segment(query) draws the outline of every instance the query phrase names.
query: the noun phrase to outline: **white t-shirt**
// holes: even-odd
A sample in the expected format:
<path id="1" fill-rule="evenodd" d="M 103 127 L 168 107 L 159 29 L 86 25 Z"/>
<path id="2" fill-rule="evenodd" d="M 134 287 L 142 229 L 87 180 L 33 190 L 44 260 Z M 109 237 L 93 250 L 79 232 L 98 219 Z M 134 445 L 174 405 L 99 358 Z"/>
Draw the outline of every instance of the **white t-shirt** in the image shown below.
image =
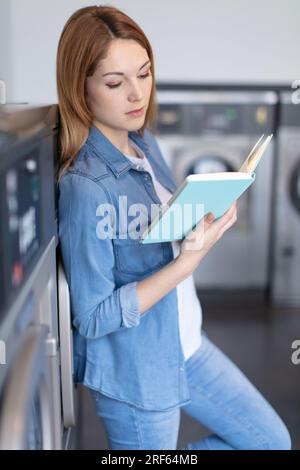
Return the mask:
<path id="1" fill-rule="evenodd" d="M 185 360 L 186 360 L 200 347 L 201 342 L 202 311 L 200 302 L 196 292 L 193 275 L 190 276 L 177 285 L 178 310 L 179 314 L 179 324 L 180 338 Z M 151 174 L 156 193 L 162 204 L 164 204 L 169 200 L 172 195 L 166 188 L 159 183 L 155 176 L 151 166 L 143 151 L 130 139 L 130 144 L 136 151 L 141 158 L 124 154 L 127 158 L 135 164 L 141 166 Z M 175 241 L 172 244 L 174 257 L 177 257 L 180 252 L 180 246 L 179 242 Z"/>

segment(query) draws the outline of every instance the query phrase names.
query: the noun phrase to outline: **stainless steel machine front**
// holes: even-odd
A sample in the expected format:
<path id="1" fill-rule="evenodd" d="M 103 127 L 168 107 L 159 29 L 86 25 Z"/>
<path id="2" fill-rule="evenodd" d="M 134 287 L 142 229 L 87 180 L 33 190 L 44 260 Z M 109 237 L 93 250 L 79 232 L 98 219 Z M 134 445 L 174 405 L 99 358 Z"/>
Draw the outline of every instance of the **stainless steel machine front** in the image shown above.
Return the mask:
<path id="1" fill-rule="evenodd" d="M 57 329 L 57 322 L 55 264 L 55 238 L 53 238 L 31 275 L 23 287 L 22 291 L 10 309 L 1 325 L 1 337 L 6 345 L 6 364 L 0 367 L 1 400 L 0 421 L 0 449 L 60 449 L 62 440 L 60 399 L 59 355 Z"/>

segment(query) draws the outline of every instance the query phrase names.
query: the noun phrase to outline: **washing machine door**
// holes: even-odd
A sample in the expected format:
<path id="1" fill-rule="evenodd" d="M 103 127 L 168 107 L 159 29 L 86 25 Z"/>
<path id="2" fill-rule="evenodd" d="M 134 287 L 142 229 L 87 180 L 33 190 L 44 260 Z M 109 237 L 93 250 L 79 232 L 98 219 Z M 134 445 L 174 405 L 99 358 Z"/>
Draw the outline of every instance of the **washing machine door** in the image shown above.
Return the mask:
<path id="1" fill-rule="evenodd" d="M 300 215 L 300 161 L 298 161 L 292 172 L 290 186 L 290 195 L 293 206 L 297 211 Z"/>
<path id="2" fill-rule="evenodd" d="M 229 143 L 225 145 L 221 142 L 188 142 L 188 140 L 184 146 L 182 143 L 177 147 L 173 147 L 171 151 L 172 157 L 171 167 L 178 184 L 182 183 L 186 176 L 193 174 L 197 174 L 223 172 L 230 172 L 239 170 L 242 160 L 241 155 L 244 153 L 245 143 L 242 149 L 238 146 Z"/>
<path id="3" fill-rule="evenodd" d="M 47 327 L 43 326 L 31 326 L 27 329 L 22 343 L 11 367 L 3 394 L 0 418 L 0 450 L 40 449 L 50 450 L 54 448 L 53 427 L 51 412 L 51 398 L 49 378 L 49 368 L 46 350 Z"/>
<path id="4" fill-rule="evenodd" d="M 231 171 L 235 171 L 235 168 L 228 161 L 221 157 L 217 155 L 211 155 L 201 155 L 201 157 L 195 159 L 191 165 L 187 167 L 186 172 L 184 176 L 185 177 L 191 174 L 206 173 L 224 172 Z"/>

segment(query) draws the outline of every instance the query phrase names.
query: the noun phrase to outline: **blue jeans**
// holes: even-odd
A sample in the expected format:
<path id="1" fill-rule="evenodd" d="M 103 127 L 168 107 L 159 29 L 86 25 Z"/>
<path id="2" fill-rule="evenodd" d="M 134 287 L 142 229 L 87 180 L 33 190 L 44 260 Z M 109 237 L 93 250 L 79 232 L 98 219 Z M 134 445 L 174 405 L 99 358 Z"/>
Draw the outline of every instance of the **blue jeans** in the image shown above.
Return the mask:
<path id="1" fill-rule="evenodd" d="M 268 449 L 273 450 L 289 450 L 291 446 L 291 440 L 287 428 L 275 411 L 260 393 L 230 359 L 203 334 L 201 347 L 186 361 L 187 376 L 192 402 L 181 407 L 184 412 L 212 431 L 212 434 L 195 442 L 191 442 L 183 449 L 194 450 L 238 450 Z M 180 421 L 180 408 L 164 411 L 155 411 L 143 410 L 132 405 L 110 398 L 90 389 L 91 394 L 96 404 L 96 411 L 104 426 L 110 450 L 136 449 L 151 450 L 176 450 Z"/>

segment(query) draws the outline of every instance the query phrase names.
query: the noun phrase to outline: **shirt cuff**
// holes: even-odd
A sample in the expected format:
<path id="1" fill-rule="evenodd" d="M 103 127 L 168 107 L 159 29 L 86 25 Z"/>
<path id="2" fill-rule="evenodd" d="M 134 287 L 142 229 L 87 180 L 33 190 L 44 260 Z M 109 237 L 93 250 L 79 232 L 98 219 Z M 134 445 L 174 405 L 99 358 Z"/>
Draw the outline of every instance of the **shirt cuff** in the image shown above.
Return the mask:
<path id="1" fill-rule="evenodd" d="M 121 327 L 129 327 L 136 326 L 139 324 L 141 316 L 138 301 L 137 293 L 136 291 L 137 281 L 132 282 L 120 287 L 120 301 L 122 313 L 122 322 Z"/>

